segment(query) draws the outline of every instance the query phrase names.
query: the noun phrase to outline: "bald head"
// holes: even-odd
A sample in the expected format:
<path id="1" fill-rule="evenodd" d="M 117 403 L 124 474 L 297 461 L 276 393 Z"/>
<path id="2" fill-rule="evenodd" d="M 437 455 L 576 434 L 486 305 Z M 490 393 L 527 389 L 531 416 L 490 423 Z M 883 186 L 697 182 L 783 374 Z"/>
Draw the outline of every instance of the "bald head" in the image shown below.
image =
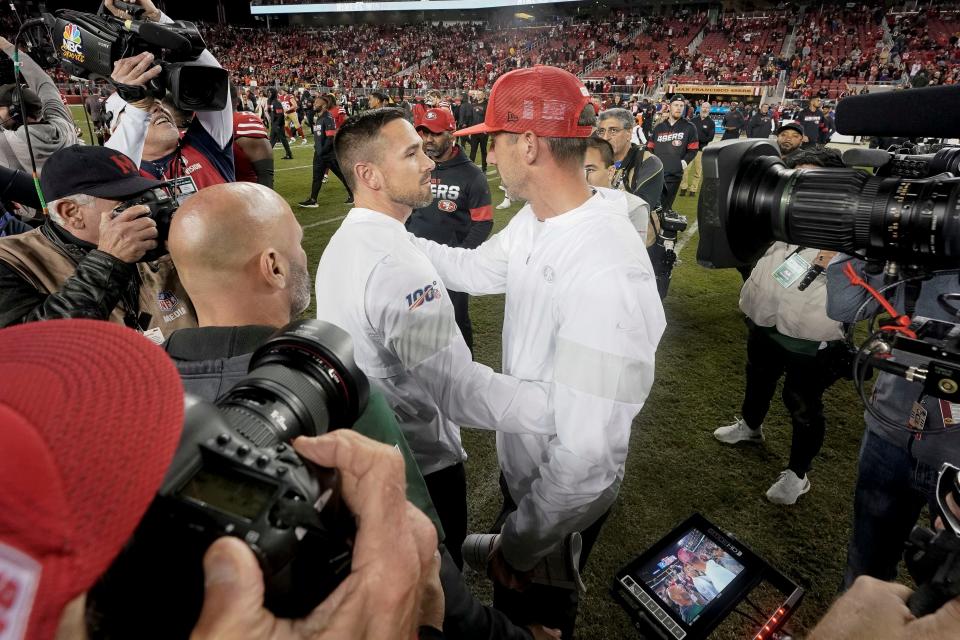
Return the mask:
<path id="1" fill-rule="evenodd" d="M 239 182 L 208 187 L 191 196 L 174 215 L 169 234 L 168 247 L 181 279 L 197 310 L 201 325 L 237 326 L 245 324 L 264 324 L 268 317 L 271 325 L 281 326 L 298 315 L 309 305 L 310 285 L 306 269 L 306 257 L 301 247 L 302 231 L 287 202 L 271 189 L 258 184 Z M 264 315 L 258 321 L 250 315 Z"/>

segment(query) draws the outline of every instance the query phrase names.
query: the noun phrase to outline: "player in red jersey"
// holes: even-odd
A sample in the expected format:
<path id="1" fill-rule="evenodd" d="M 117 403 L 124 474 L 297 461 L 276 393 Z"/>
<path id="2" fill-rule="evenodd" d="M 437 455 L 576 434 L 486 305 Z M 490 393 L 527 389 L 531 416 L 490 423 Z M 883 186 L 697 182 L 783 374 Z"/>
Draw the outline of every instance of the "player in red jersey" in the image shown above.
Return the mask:
<path id="1" fill-rule="evenodd" d="M 253 113 L 239 110 L 242 103 L 240 93 L 233 86 L 232 93 L 235 110 L 233 114 L 234 136 L 233 147 L 236 181 L 256 182 L 272 189 L 274 178 L 274 164 L 272 148 L 269 142 L 269 134 L 261 119 Z"/>

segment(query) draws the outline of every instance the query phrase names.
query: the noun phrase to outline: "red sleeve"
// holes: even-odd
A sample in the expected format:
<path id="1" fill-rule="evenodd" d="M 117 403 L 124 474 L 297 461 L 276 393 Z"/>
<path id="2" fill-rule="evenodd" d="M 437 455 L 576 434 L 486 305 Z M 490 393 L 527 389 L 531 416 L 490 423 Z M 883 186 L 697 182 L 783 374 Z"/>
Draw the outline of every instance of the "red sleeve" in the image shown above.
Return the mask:
<path id="1" fill-rule="evenodd" d="M 653 135 L 651 133 L 651 139 L 647 141 L 646 148 L 652 152 L 655 148 L 655 143 L 653 139 L 652 140 Z"/>
<path id="2" fill-rule="evenodd" d="M 234 136 L 237 138 L 256 138 L 269 139 L 269 135 L 261 120 L 255 115 L 248 113 L 234 112 Z"/>
<path id="3" fill-rule="evenodd" d="M 486 204 L 488 205 L 470 209 L 471 220 L 475 222 L 489 221 L 493 219 L 493 209 L 491 204 Z"/>

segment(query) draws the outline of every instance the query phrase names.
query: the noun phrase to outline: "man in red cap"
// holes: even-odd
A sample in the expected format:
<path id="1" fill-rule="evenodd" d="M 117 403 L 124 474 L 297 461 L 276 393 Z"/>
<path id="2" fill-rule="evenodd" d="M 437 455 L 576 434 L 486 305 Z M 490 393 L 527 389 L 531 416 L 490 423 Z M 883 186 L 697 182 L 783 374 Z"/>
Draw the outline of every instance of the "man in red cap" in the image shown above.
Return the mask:
<path id="1" fill-rule="evenodd" d="M 441 107 L 427 110 L 415 127 L 423 142 L 424 152 L 436 165 L 431 176 L 431 192 L 434 198 L 431 204 L 414 210 L 406 224 L 409 231 L 419 237 L 450 246 L 474 249 L 486 240 L 492 230 L 493 220 L 490 190 L 484 172 L 468 159 L 460 147 L 454 143 L 455 122 L 451 112 Z M 468 306 L 469 298 L 466 294 L 450 290 L 450 299 L 453 304 L 457 323 L 468 347 L 473 348 L 473 335 Z"/>
<path id="2" fill-rule="evenodd" d="M 626 199 L 622 192 L 588 186 L 583 169 L 585 151 L 596 120 L 587 89 L 576 76 L 554 67 L 537 66 L 504 74 L 493 86 L 483 124 L 458 131 L 457 135 L 489 134 L 492 142 L 490 161 L 496 164 L 509 197 L 528 201 L 504 229 L 474 250 L 449 247 L 416 238 L 413 243 L 429 257 L 447 286 L 473 295 L 506 294 L 503 334 L 503 372 L 516 378 L 549 382 L 556 427 L 556 435 L 497 433 L 497 446 L 504 499 L 500 545 L 491 555 L 491 572 L 495 582 L 494 604 L 519 623 L 532 619 L 562 630 L 563 637 L 572 638 L 577 606 L 577 592 L 543 585 L 530 585 L 530 570 L 572 531 L 582 532 L 581 570 L 618 492 L 624 469 L 632 421 L 643 405 L 653 382 L 655 350 L 666 325 L 651 265 L 642 240 L 628 220 Z"/>
<path id="3" fill-rule="evenodd" d="M 65 320 L 0 330 L 0 380 L 30 380 L 31 384 L 0 384 L 0 638 L 7 640 L 81 639 L 86 637 L 85 596 L 127 542 L 158 490 L 176 451 L 182 430 L 184 407 L 183 393 L 177 370 L 163 352 L 133 332 L 117 326 L 85 320 Z M 343 497 L 359 521 L 351 575 L 304 620 L 278 620 L 263 607 L 264 581 L 253 550 L 237 538 L 221 537 L 207 550 L 203 564 L 206 579 L 204 605 L 192 637 L 198 640 L 218 638 L 295 640 L 347 638 L 373 640 L 389 637 L 414 638 L 418 622 L 439 628 L 442 624 L 443 599 L 437 588 L 436 531 L 425 516 L 404 498 L 404 463 L 395 449 L 343 428 L 316 438 L 299 438 L 293 445 L 306 460 L 339 470 Z"/>

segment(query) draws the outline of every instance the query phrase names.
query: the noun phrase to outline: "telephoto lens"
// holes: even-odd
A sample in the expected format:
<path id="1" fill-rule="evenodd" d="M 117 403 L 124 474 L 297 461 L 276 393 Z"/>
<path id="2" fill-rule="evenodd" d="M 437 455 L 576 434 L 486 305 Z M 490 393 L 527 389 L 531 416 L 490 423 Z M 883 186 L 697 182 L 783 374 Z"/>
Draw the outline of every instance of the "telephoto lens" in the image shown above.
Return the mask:
<path id="1" fill-rule="evenodd" d="M 774 240 L 810 247 L 935 268 L 955 265 L 960 255 L 960 211 L 958 207 L 960 180 L 947 174 L 919 180 L 873 176 L 859 169 L 839 168 L 786 169 L 775 146 L 765 141 L 725 141 L 706 148 L 703 155 L 704 181 L 697 213 L 701 236 L 697 255 L 700 265 L 717 268 L 736 267 L 754 263 Z"/>

